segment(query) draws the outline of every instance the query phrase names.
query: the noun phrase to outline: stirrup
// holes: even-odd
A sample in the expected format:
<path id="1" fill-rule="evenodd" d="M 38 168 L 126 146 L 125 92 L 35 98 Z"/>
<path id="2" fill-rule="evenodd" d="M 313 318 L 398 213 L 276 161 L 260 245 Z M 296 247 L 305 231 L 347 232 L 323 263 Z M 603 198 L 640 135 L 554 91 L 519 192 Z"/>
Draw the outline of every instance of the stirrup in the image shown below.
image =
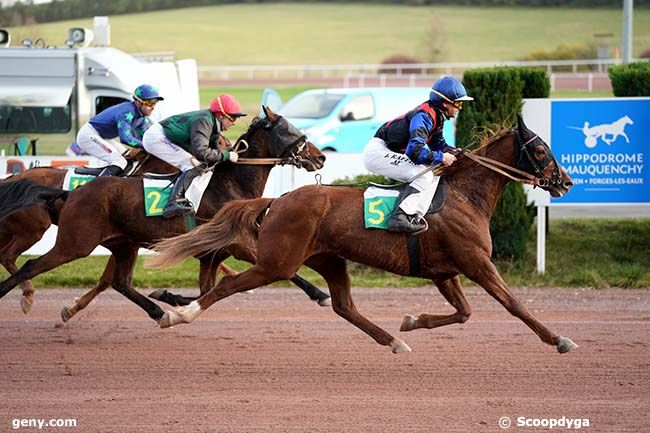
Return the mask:
<path id="1" fill-rule="evenodd" d="M 416 231 L 410 233 L 411 236 L 416 236 L 422 233 L 427 231 L 429 227 L 428 222 L 424 217 L 419 218 L 424 222 L 425 227 Z"/>
<path id="2" fill-rule="evenodd" d="M 167 219 L 186 215 L 190 213 L 194 213 L 194 209 L 190 201 L 184 198 L 171 202 L 163 209 L 163 218 Z"/>

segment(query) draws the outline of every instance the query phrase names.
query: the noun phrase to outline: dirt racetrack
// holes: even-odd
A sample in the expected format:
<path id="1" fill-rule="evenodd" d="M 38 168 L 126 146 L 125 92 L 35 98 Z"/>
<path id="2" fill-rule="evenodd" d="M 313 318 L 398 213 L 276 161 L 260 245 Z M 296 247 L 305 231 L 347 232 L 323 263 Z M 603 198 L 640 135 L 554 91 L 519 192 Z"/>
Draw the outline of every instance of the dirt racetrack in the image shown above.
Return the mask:
<path id="1" fill-rule="evenodd" d="M 14 290 L 0 302 L 0 394 L 0 432 L 17 431 L 62 432 L 345 432 L 502 432 L 573 431 L 579 418 L 582 432 L 650 432 L 650 290 L 512 289 L 536 316 L 558 333 L 572 338 L 581 348 L 562 356 L 545 344 L 480 289 L 467 290 L 474 313 L 466 324 L 400 334 L 398 330 L 403 313 L 452 311 L 441 296 L 430 287 L 397 290 L 353 289 L 358 307 L 366 316 L 408 343 L 414 352 L 396 356 L 326 308 L 318 307 L 296 289 L 268 288 L 234 296 L 216 305 L 193 324 L 161 331 L 144 313 L 114 291 L 107 292 L 67 324 L 60 324 L 59 310 L 82 292 L 74 290 L 37 290 L 34 310 L 26 317 L 18 308 L 19 292 Z M 14 431 L 14 422 L 27 419 L 75 419 L 77 427 L 22 427 Z M 550 431 L 547 419 L 573 421 L 572 428 L 557 426 Z M 512 424 L 507 431 L 498 426 L 502 417 L 509 417 Z M 517 426 L 518 418 L 537 426 Z"/>

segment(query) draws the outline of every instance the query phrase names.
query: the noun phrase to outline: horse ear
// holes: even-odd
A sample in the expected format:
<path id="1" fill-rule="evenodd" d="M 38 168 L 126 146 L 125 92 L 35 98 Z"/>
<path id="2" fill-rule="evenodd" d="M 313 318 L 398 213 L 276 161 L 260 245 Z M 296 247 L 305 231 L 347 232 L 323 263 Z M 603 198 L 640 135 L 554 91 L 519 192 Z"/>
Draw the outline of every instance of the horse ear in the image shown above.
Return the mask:
<path id="1" fill-rule="evenodd" d="M 267 118 L 268 119 L 272 121 L 275 119 L 276 115 L 271 109 L 270 107 L 266 106 L 262 106 L 264 112 Z"/>
<path id="2" fill-rule="evenodd" d="M 519 132 L 520 137 L 523 139 L 526 137 L 528 129 L 524 122 L 523 117 L 519 114 L 517 114 L 517 128 Z"/>

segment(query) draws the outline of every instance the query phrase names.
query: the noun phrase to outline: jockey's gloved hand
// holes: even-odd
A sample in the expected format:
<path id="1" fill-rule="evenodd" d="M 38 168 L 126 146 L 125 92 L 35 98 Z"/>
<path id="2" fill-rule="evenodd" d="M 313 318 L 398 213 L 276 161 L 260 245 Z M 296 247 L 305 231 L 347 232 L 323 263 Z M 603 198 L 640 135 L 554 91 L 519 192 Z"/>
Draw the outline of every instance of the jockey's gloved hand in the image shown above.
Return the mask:
<path id="1" fill-rule="evenodd" d="M 140 148 L 135 147 L 131 148 L 128 148 L 123 154 L 124 157 L 128 160 L 137 160 L 145 156 L 146 152 L 143 148 Z"/>

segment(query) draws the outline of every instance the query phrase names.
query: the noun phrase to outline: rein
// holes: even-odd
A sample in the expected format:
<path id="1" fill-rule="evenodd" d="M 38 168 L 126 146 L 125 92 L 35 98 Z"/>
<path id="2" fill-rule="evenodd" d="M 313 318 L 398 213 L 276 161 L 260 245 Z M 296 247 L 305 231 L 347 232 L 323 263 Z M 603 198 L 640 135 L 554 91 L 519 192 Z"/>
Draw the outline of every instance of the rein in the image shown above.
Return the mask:
<path id="1" fill-rule="evenodd" d="M 496 160 L 469 152 L 461 149 L 461 153 L 471 160 L 514 181 L 541 187 L 547 185 L 548 179 L 544 178 L 539 178 L 531 174 Z M 521 146 L 524 150 L 526 145 L 527 145 L 539 137 L 535 135 Z"/>
<path id="2" fill-rule="evenodd" d="M 281 158 L 240 158 L 234 163 L 238 164 L 253 165 L 280 165 L 284 160 Z M 239 154 L 246 152 L 250 146 L 246 140 L 240 139 L 235 144 L 232 149 L 234 151 Z"/>
<path id="3" fill-rule="evenodd" d="M 294 164 L 297 158 L 292 151 L 292 156 L 284 158 L 238 158 L 236 164 L 249 165 L 273 165 L 275 166 L 279 165 Z M 249 147 L 247 140 L 239 139 L 232 148 L 232 150 L 239 154 L 246 152 Z M 301 145 L 296 148 L 296 152 L 299 153 L 303 150 L 307 143 L 307 141 L 303 140 Z"/>

